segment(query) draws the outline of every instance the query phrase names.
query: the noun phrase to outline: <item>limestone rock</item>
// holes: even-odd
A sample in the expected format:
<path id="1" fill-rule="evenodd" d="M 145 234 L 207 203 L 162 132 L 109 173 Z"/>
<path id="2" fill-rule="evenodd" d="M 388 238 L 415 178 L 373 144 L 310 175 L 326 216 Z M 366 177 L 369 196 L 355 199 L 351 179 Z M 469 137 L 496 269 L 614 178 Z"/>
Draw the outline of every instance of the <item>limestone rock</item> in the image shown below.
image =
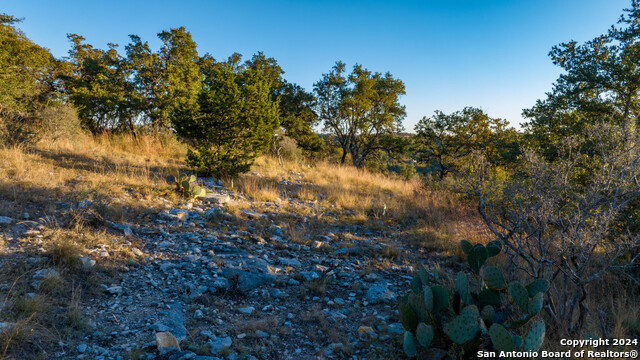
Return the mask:
<path id="1" fill-rule="evenodd" d="M 181 350 L 178 342 L 176 338 L 172 333 L 168 332 L 156 332 L 155 337 L 157 348 L 160 355 L 176 350 L 179 351 Z"/>

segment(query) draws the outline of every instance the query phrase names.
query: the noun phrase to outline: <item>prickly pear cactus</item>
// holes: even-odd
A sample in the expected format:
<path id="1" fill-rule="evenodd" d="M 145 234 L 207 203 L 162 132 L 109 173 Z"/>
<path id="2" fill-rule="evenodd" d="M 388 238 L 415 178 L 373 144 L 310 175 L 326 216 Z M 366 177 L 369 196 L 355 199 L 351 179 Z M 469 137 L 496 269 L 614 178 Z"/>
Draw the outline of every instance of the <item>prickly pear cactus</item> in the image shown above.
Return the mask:
<path id="1" fill-rule="evenodd" d="M 490 289 L 484 289 L 477 296 L 479 304 L 483 308 L 488 305 L 492 306 L 494 309 L 500 307 L 502 303 L 501 299 L 500 292 Z"/>
<path id="2" fill-rule="evenodd" d="M 540 321 L 532 326 L 524 339 L 513 332 L 520 333 L 524 327 L 542 311 L 544 303 L 544 293 L 549 289 L 549 281 L 542 279 L 534 280 L 525 287 L 519 282 L 515 281 L 508 283 L 501 269 L 486 264 L 488 259 L 499 254 L 503 246 L 501 241 L 492 241 L 485 246 L 481 244 L 473 244 L 463 240 L 460 245 L 475 276 L 459 271 L 455 277 L 455 289 L 448 289 L 442 286 L 437 272 L 429 272 L 424 267 L 420 267 L 419 272 L 411 281 L 411 292 L 399 299 L 399 318 L 405 329 L 403 347 L 406 354 L 411 357 L 427 355 L 422 351 L 434 345 L 457 356 L 463 357 L 481 349 L 506 351 L 523 350 L 537 351 L 543 345 L 545 328 L 544 322 Z M 511 302 L 515 303 L 521 311 L 514 311 L 515 307 L 509 306 Z"/>
<path id="3" fill-rule="evenodd" d="M 529 307 L 529 295 L 525 287 L 520 283 L 516 281 L 509 283 L 508 287 L 510 296 L 523 312 L 527 312 Z"/>
<path id="4" fill-rule="evenodd" d="M 486 266 L 484 270 L 483 278 L 489 288 L 496 290 L 504 290 L 507 286 L 502 270 L 494 266 Z"/>
<path id="5" fill-rule="evenodd" d="M 449 307 L 449 297 L 448 293 L 444 287 L 437 285 L 431 288 L 433 295 L 434 308 L 434 312 L 440 311 Z"/>
<path id="6" fill-rule="evenodd" d="M 524 351 L 532 351 L 537 352 L 541 347 L 544 340 L 546 327 L 544 321 L 540 320 L 535 324 L 532 327 L 526 337 L 524 344 Z"/>
<path id="7" fill-rule="evenodd" d="M 526 287 L 530 297 L 534 297 L 537 293 L 542 293 L 546 292 L 549 288 L 550 285 L 548 280 L 542 279 L 537 279 L 528 284 Z"/>
<path id="8" fill-rule="evenodd" d="M 485 323 L 489 323 L 489 324 L 493 323 L 494 310 L 493 306 L 489 305 L 487 305 L 482 309 L 481 314 L 481 316 Z"/>
<path id="9" fill-rule="evenodd" d="M 498 350 L 507 352 L 511 351 L 515 351 L 516 347 L 515 348 L 514 340 L 512 336 L 502 325 L 498 324 L 493 324 L 489 329 L 489 333 L 492 343 Z"/>
<path id="10" fill-rule="evenodd" d="M 545 295 L 541 292 L 535 295 L 532 299 L 529 305 L 529 309 L 528 311 L 529 313 L 534 315 L 540 312 L 543 306 L 544 296 Z"/>
<path id="11" fill-rule="evenodd" d="M 469 315 L 476 319 L 480 318 L 480 313 L 476 305 L 469 305 L 467 306 L 461 310 L 460 315 Z"/>
<path id="12" fill-rule="evenodd" d="M 423 284 L 420 278 L 421 277 L 415 276 L 412 279 L 411 283 L 411 287 L 414 292 L 418 293 L 422 291 Z"/>
<path id="13" fill-rule="evenodd" d="M 418 324 L 418 320 L 417 316 L 410 306 L 404 302 L 402 300 L 399 305 L 399 314 L 401 322 L 405 330 L 409 331 L 414 332 Z"/>
<path id="14" fill-rule="evenodd" d="M 432 325 L 427 325 L 421 322 L 416 329 L 416 337 L 419 344 L 425 348 L 428 348 L 433 340 L 434 336 L 434 331 Z"/>
<path id="15" fill-rule="evenodd" d="M 488 257 L 493 257 L 497 255 L 501 252 L 502 248 L 502 242 L 498 240 L 494 241 L 492 241 L 487 244 L 486 248 Z"/>
<path id="16" fill-rule="evenodd" d="M 404 335 L 403 344 L 403 348 L 406 355 L 411 357 L 415 356 L 419 355 L 418 354 L 414 338 L 414 336 L 411 332 L 407 331 L 405 331 Z"/>
<path id="17" fill-rule="evenodd" d="M 478 274 L 481 268 L 486 261 L 488 257 L 486 248 L 481 244 L 477 244 L 469 251 L 467 259 L 470 266 L 474 273 Z"/>
<path id="18" fill-rule="evenodd" d="M 470 304 L 471 300 L 471 296 L 470 294 L 468 278 L 464 272 L 460 271 L 457 275 L 456 282 L 456 288 L 460 296 L 461 300 L 464 304 Z"/>
<path id="19" fill-rule="evenodd" d="M 195 184 L 196 180 L 196 175 L 179 174 L 177 177 L 173 176 L 168 176 L 166 179 L 167 183 L 171 184 L 175 184 L 177 188 L 185 197 L 190 198 L 195 198 L 204 196 L 206 193 L 205 189 Z"/>
<path id="20" fill-rule="evenodd" d="M 473 247 L 473 245 L 469 242 L 466 240 L 461 240 L 461 249 L 462 249 L 464 253 L 468 255 L 471 250 Z"/>
<path id="21" fill-rule="evenodd" d="M 423 291 L 423 297 L 426 308 L 429 313 L 432 313 L 434 309 L 434 298 L 433 293 L 430 287 L 426 286 Z"/>
<path id="22" fill-rule="evenodd" d="M 464 314 L 466 315 L 461 315 L 453 319 L 445 328 L 445 332 L 450 339 L 454 342 L 461 345 L 474 338 L 480 331 L 480 327 L 478 323 L 473 316 Z"/>
<path id="23" fill-rule="evenodd" d="M 408 303 L 409 305 L 417 316 L 418 317 L 418 321 L 423 322 L 427 320 L 429 316 L 429 312 L 425 304 L 423 294 L 419 293 L 410 293 L 408 299 Z"/>

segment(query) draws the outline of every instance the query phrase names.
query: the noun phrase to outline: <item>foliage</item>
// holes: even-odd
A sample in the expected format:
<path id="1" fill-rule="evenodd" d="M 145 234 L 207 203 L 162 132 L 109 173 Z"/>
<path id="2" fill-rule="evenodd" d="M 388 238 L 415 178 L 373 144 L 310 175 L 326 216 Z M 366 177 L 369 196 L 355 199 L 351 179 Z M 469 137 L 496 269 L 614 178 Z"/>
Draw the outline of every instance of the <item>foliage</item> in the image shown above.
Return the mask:
<path id="1" fill-rule="evenodd" d="M 440 111 L 436 111 L 434 116 L 429 118 L 423 117 L 415 127 L 416 134 L 415 139 L 415 152 L 418 160 L 428 163 L 435 162 L 438 167 L 439 176 L 442 180 L 447 174 L 459 170 L 464 160 L 474 151 L 483 151 L 488 158 L 497 163 L 506 162 L 517 155 L 518 150 L 515 130 L 506 128 L 507 124 L 505 120 L 490 117 L 480 109 L 468 107 L 448 115 Z"/>
<path id="2" fill-rule="evenodd" d="M 324 141 L 314 132 L 312 127 L 317 123 L 318 119 L 317 115 L 313 112 L 312 107 L 314 100 L 314 96 L 306 91 L 298 85 L 284 81 L 280 87 L 273 90 L 280 100 L 280 124 L 285 131 L 287 136 L 295 140 L 297 144 L 303 151 L 306 157 L 319 157 L 324 152 Z"/>
<path id="3" fill-rule="evenodd" d="M 410 163 L 404 163 L 400 166 L 399 173 L 404 179 L 409 180 L 413 179 L 419 176 L 415 166 L 413 162 L 408 162 Z"/>
<path id="4" fill-rule="evenodd" d="M 486 247 L 481 244 L 472 244 L 462 239 L 461 247 L 473 272 L 478 278 L 478 287 L 474 290 L 466 274 L 462 271 L 458 272 L 454 289 L 448 291 L 441 285 L 437 275 L 428 273 L 427 269 L 421 268 L 419 274 L 413 278 L 411 285 L 412 291 L 399 300 L 399 312 L 401 321 L 405 329 L 403 342 L 405 353 L 409 356 L 417 356 L 420 350 L 426 350 L 432 347 L 450 350 L 461 358 L 474 358 L 477 352 L 490 344 L 497 351 L 538 351 L 543 343 L 545 332 L 545 323 L 541 320 L 532 325 L 523 341 L 524 327 L 540 313 L 549 284 L 546 279 L 537 279 L 525 286 L 517 281 L 507 282 L 502 270 L 494 266 L 486 266 L 486 260 L 499 254 L 503 244 L 499 241 L 490 242 Z"/>
<path id="5" fill-rule="evenodd" d="M 238 67 L 228 61 L 211 68 L 211 76 L 203 86 L 194 105 L 181 107 L 172 115 L 173 126 L 177 134 L 192 146 L 187 155 L 187 164 L 196 168 L 205 173 L 220 177 L 234 177 L 243 172 L 248 171 L 259 153 L 268 148 L 278 125 L 278 102 L 271 100 L 269 82 L 263 71 L 249 67 Z"/>
<path id="6" fill-rule="evenodd" d="M 196 180 L 197 180 L 195 175 L 181 174 L 177 176 L 169 176 L 165 179 L 169 185 L 175 185 L 178 191 L 182 193 L 185 198 L 195 198 L 204 196 L 206 194 L 206 190 L 196 184 Z"/>
<path id="7" fill-rule="evenodd" d="M 73 46 L 69 53 L 68 71 L 62 76 L 65 90 L 70 100 L 78 110 L 78 114 L 84 127 L 94 133 L 102 131 L 106 129 L 119 130 L 127 129 L 133 131 L 133 116 L 128 102 L 132 94 L 128 82 L 131 72 L 123 66 L 123 60 L 117 51 L 117 45 L 111 43 L 108 50 L 97 49 L 90 45 L 85 43 L 85 38 L 75 34 L 69 34 L 68 37 Z"/>
<path id="8" fill-rule="evenodd" d="M 547 312 L 557 328 L 564 329 L 571 335 L 579 335 L 589 311 L 586 300 L 589 288 L 606 273 L 614 272 L 618 276 L 629 275 L 624 271 L 638 265 L 640 261 L 640 235 L 632 229 L 630 223 L 617 221 L 640 197 L 640 185 L 636 175 L 640 173 L 640 137 L 632 124 L 617 126 L 610 124 L 600 124 L 579 135 L 565 139 L 552 149 L 558 155 L 553 162 L 547 161 L 530 149 L 524 153 L 521 166 L 503 181 L 498 178 L 499 172 L 481 156 L 476 157 L 467 174 L 468 192 L 479 200 L 478 210 L 492 234 L 503 242 L 513 267 L 535 278 L 546 278 L 552 281 Z M 580 152 L 589 145 L 591 156 Z"/>
<path id="9" fill-rule="evenodd" d="M 59 103 L 60 96 L 56 79 L 61 68 L 60 63 L 55 60 L 49 51 L 35 44 L 24 35 L 20 30 L 14 26 L 22 20 L 5 14 L 0 14 L 0 68 L 2 72 L 0 79 L 0 141 L 7 143 L 17 143 L 32 142 L 41 137 L 39 112 L 43 111 L 49 105 Z"/>
<path id="10" fill-rule="evenodd" d="M 556 45 L 549 54 L 554 64 L 561 67 L 564 71 L 559 77 L 545 100 L 538 100 L 532 108 L 524 110 L 523 115 L 531 120 L 526 125 L 530 140 L 547 159 L 553 159 L 558 155 L 556 151 L 558 142 L 567 137 L 582 134 L 584 129 L 590 128 L 603 121 L 620 126 L 632 121 L 638 124 L 637 115 L 640 110 L 640 64 L 637 59 L 640 55 L 639 38 L 640 2 L 632 0 L 631 8 L 627 9 L 618 22 L 619 26 L 613 26 L 608 32 L 582 44 L 573 41 Z"/>
<path id="11" fill-rule="evenodd" d="M 139 37 L 134 35 L 130 36 L 132 42 L 126 46 L 127 57 L 125 66 L 132 71 L 134 94 L 131 100 L 134 111 L 143 115 L 146 119 L 146 123 L 154 129 L 156 133 L 161 130 L 169 128 L 171 124 L 170 115 L 181 106 L 193 106 L 200 88 L 202 77 L 196 43 L 192 39 L 191 34 L 183 27 L 160 32 L 157 37 L 163 42 L 161 48 L 155 53 L 150 50 L 147 42 L 143 43 Z"/>
<path id="12" fill-rule="evenodd" d="M 345 76 L 345 63 L 337 62 L 330 73 L 324 74 L 321 80 L 314 84 L 314 91 L 316 95 L 316 111 L 320 120 L 324 123 L 324 129 L 334 135 L 344 151 L 340 162 L 345 163 L 347 154 L 351 155 L 353 166 L 362 167 L 367 159 L 383 148 L 382 138 L 386 135 L 394 134 L 402 130 L 401 120 L 406 116 L 405 107 L 399 104 L 399 97 L 405 94 L 404 83 L 389 74 L 373 73 L 359 65 L 355 65 L 351 74 Z"/>

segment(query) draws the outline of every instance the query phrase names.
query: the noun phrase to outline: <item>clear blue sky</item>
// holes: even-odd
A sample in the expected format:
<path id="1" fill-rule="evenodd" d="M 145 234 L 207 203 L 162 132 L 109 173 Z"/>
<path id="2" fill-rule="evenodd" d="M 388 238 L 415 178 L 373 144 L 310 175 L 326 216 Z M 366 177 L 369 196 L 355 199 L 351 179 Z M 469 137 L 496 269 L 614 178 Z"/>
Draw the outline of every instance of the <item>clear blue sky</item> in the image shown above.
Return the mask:
<path id="1" fill-rule="evenodd" d="M 310 90 L 323 73 L 328 72 L 337 59 L 350 66 L 357 62 L 374 71 L 391 73 L 405 82 L 407 93 L 402 99 L 407 108 L 406 129 L 411 131 L 418 120 L 438 109 L 447 113 L 469 106 L 480 107 L 494 117 L 507 118 L 514 126 L 523 121 L 520 111 L 531 106 L 549 90 L 560 72 L 546 56 L 553 45 L 571 40 L 585 41 L 603 33 L 616 21 L 630 0 L 526 0 L 340 1 L 269 0 L 253 1 L 150 1 L 120 0 L 68 1 L 0 0 L 0 11 L 26 19 L 19 27 L 35 42 L 49 48 L 56 57 L 65 56 L 69 48 L 66 33 L 75 33 L 85 36 L 90 44 L 104 48 L 108 42 L 118 43 L 123 50 L 130 33 L 139 35 L 156 49 L 159 45 L 156 34 L 165 29 L 184 26 L 191 32 L 201 54 L 209 52 L 217 59 L 224 59 L 234 52 L 239 52 L 247 58 L 259 50 L 276 59 L 284 70 L 286 79 Z"/>

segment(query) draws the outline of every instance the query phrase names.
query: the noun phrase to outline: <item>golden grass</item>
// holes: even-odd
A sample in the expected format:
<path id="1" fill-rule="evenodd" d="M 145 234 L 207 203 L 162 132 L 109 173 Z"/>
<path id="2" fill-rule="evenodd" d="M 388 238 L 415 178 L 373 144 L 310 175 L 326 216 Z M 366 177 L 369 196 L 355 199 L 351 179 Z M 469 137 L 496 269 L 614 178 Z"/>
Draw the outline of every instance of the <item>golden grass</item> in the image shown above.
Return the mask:
<path id="1" fill-rule="evenodd" d="M 460 238 L 476 242 L 486 242 L 488 238 L 473 210 L 456 194 L 443 190 L 432 191 L 426 188 L 423 181 L 417 178 L 409 180 L 397 175 L 387 175 L 347 166 L 342 166 L 324 162 L 309 164 L 291 161 L 284 161 L 281 167 L 276 159 L 264 156 L 257 159 L 254 169 L 255 173 L 244 175 L 238 183 L 238 189 L 253 199 L 273 199 L 282 194 L 286 198 L 297 199 L 303 202 L 311 202 L 318 206 L 317 217 L 331 213 L 342 220 L 362 225 L 367 224 L 374 227 L 380 222 L 390 225 L 399 224 L 405 225 L 407 239 L 413 243 L 426 248 L 442 250 L 455 254 Z M 293 203 L 288 210 L 303 215 L 302 210 L 310 211 Z"/>
<path id="2" fill-rule="evenodd" d="M 185 149 L 174 141 L 141 137 L 136 140 L 128 136 L 112 136 L 104 135 L 95 137 L 86 135 L 80 141 L 72 143 L 64 141 L 56 142 L 54 146 L 48 146 L 43 143 L 33 148 L 24 148 L 18 147 L 0 148 L 0 189 L 0 206 L 0 215 L 13 216 L 28 211 L 28 204 L 39 204 L 38 209 L 45 213 L 51 212 L 55 202 L 60 200 L 111 199 L 134 205 L 142 199 L 151 203 L 157 202 L 157 194 L 170 188 L 163 180 L 167 175 L 176 173 L 182 165 Z"/>

